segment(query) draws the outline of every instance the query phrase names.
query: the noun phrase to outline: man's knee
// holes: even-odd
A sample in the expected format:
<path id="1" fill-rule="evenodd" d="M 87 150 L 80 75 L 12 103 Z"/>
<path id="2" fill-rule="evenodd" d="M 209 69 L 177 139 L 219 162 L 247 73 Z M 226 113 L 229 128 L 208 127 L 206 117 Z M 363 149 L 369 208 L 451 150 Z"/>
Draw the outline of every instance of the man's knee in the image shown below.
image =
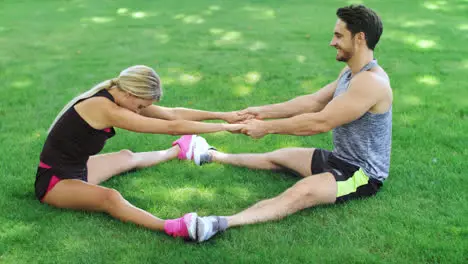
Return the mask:
<path id="1" fill-rule="evenodd" d="M 310 176 L 298 182 L 284 193 L 287 197 L 290 202 L 292 207 L 302 209 L 314 206 L 321 204 L 326 204 L 333 203 L 336 198 L 336 183 L 332 177 L 328 175 L 319 175 L 315 176 Z"/>
<path id="2" fill-rule="evenodd" d="M 317 193 L 308 185 L 304 183 L 298 182 L 292 187 L 287 190 L 284 194 L 285 198 L 288 202 L 290 207 L 297 209 L 302 209 L 310 207 L 316 205 L 318 200 Z"/>
<path id="3" fill-rule="evenodd" d="M 268 153 L 268 157 L 269 161 L 277 165 L 280 165 L 284 163 L 290 158 L 290 154 L 291 154 L 294 148 L 281 148 L 283 149 L 278 149 Z"/>
<path id="4" fill-rule="evenodd" d="M 295 149 L 293 148 L 282 148 L 273 151 L 269 153 L 272 158 L 283 158 L 293 151 Z"/>
<path id="5" fill-rule="evenodd" d="M 301 176 L 305 177 L 311 174 L 310 164 L 314 148 L 282 148 L 269 153 L 269 160 L 274 164 L 280 168 Z"/>

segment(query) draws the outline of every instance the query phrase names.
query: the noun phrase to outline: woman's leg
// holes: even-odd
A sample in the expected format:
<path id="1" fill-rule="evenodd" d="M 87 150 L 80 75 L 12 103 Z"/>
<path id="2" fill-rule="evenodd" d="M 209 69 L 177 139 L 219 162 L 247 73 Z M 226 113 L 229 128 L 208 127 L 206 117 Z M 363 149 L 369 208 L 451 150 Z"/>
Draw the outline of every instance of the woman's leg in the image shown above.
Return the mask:
<path id="1" fill-rule="evenodd" d="M 87 164 L 88 172 L 88 182 L 92 184 L 99 184 L 114 176 L 132 169 L 149 167 L 172 159 L 176 158 L 180 150 L 179 146 L 177 145 L 166 150 L 134 153 L 129 150 L 122 150 L 119 152 L 95 155 L 90 157 Z"/>
<path id="2" fill-rule="evenodd" d="M 42 201 L 50 205 L 60 208 L 104 212 L 124 222 L 130 222 L 152 230 L 165 230 L 169 235 L 194 238 L 195 237 L 196 213 L 187 214 L 181 218 L 173 220 L 162 220 L 145 211 L 134 206 L 124 199 L 118 191 L 84 182 L 80 180 L 61 180 L 47 193 Z"/>

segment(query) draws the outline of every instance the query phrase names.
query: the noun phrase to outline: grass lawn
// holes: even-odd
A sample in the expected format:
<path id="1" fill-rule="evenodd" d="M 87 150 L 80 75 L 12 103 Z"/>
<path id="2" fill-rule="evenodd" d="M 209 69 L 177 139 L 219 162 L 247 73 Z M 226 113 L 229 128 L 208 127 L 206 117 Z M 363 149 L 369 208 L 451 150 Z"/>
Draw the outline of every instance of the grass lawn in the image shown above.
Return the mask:
<path id="1" fill-rule="evenodd" d="M 21 1 L 0 1 L 0 212 L 0 263 L 468 263 L 468 217 L 466 167 L 468 139 L 468 90 L 466 86 L 468 67 L 468 0 L 425 1 L 363 1 L 381 14 L 384 24 L 384 33 L 376 51 L 378 61 L 390 75 L 394 91 L 392 163 L 390 176 L 381 192 L 373 199 L 305 210 L 280 221 L 232 229 L 203 244 L 190 243 L 115 220 L 104 214 L 60 210 L 41 204 L 35 199 L 33 186 L 38 159 L 50 123 L 68 100 L 102 80 L 116 77 L 121 70 L 131 65 L 144 64 L 155 68 L 162 78 L 164 89 L 163 106 L 180 106 L 217 111 L 232 111 L 248 106 L 280 102 L 316 90 L 335 79 L 344 65 L 335 61 L 335 50 L 329 47 L 337 8 L 351 2 L 334 0 L 194 1 L 156 1 L 27 0 Z M 201 215 L 213 214 L 226 215 L 240 211 L 259 200 L 277 195 L 299 179 L 290 175 L 213 164 L 200 168 L 189 162 L 174 160 L 164 164 L 113 178 L 103 185 L 120 191 L 130 202 L 162 218 L 175 218 L 186 212 L 196 211 Z M 264 152 L 292 146 L 332 148 L 331 134 L 303 137 L 270 135 L 260 140 L 227 133 L 205 134 L 210 143 L 227 152 Z M 117 135 L 107 143 L 104 152 L 111 152 L 126 148 L 136 151 L 148 151 L 168 148 L 175 136 L 139 134 L 118 130 Z"/>

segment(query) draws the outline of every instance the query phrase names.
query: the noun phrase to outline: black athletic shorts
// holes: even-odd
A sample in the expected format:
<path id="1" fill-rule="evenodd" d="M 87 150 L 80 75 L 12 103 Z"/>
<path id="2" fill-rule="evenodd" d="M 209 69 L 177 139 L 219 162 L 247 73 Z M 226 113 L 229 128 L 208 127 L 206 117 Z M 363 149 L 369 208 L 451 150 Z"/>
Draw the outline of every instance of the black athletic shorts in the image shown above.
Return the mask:
<path id="1" fill-rule="evenodd" d="M 317 174 L 327 172 L 332 173 L 337 183 L 337 194 L 336 203 L 341 203 L 352 199 L 368 197 L 375 195 L 382 186 L 382 182 L 367 176 L 362 169 L 343 160 L 336 157 L 332 152 L 321 149 L 315 149 L 312 159 L 311 166 L 312 174 Z"/>
<path id="2" fill-rule="evenodd" d="M 66 170 L 58 170 L 46 164 L 41 161 L 37 169 L 35 185 L 35 193 L 38 200 L 42 202 L 45 196 L 60 180 L 67 179 L 76 179 L 81 180 L 87 182 L 87 167 L 85 166 L 82 168 Z"/>

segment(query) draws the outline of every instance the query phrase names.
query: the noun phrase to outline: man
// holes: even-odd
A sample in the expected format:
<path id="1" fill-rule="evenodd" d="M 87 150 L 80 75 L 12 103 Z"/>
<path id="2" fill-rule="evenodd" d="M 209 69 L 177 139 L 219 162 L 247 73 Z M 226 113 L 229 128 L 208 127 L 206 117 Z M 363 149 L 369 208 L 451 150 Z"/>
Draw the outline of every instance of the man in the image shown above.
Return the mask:
<path id="1" fill-rule="evenodd" d="M 217 233 L 231 227 L 279 219 L 303 209 L 324 204 L 340 203 L 353 199 L 375 195 L 388 175 L 390 162 L 392 115 L 392 92 L 388 76 L 374 59 L 373 51 L 382 33 L 383 28 L 381 20 L 374 11 L 362 5 L 355 5 L 337 9 L 338 18 L 330 45 L 337 49 L 336 60 L 344 62 L 348 65 L 342 70 L 337 79 L 313 94 L 301 96 L 283 103 L 248 108 L 239 112 L 239 116 L 250 116 L 251 120 L 245 120 L 246 127 L 242 132 L 254 138 L 261 138 L 267 134 L 312 135 L 333 130 L 334 151 L 310 148 L 286 148 L 263 154 L 225 154 L 212 149 L 201 155 L 199 163 L 215 162 L 258 169 L 289 169 L 305 177 L 278 196 L 270 199 L 264 200 L 235 215 L 223 217 L 215 216 L 197 218 L 197 238 L 199 242 L 207 240 Z M 262 119 L 275 119 L 266 122 Z"/>

